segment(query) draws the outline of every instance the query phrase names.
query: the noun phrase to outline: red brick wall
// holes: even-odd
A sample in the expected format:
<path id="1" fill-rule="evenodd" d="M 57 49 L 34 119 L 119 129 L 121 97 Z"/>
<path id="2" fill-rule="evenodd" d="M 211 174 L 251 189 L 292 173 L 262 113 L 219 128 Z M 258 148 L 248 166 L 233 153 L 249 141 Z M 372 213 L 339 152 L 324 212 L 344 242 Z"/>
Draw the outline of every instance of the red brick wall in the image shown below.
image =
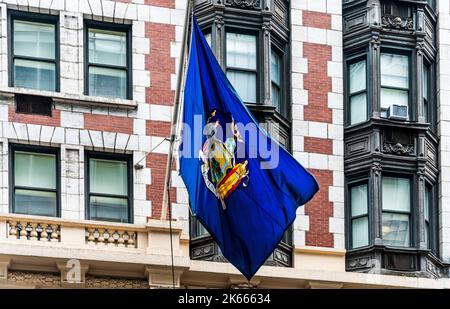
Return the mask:
<path id="1" fill-rule="evenodd" d="M 332 154 L 332 140 L 320 138 L 306 137 L 304 137 L 304 151 L 310 153 L 328 154 Z"/>
<path id="2" fill-rule="evenodd" d="M 332 61 L 332 50 L 331 46 L 309 43 L 304 42 L 303 47 L 304 57 L 308 59 L 308 74 L 305 74 L 304 79 L 304 87 L 308 92 L 308 96 L 309 100 L 308 105 L 304 107 L 304 120 L 321 122 L 332 123 L 332 111 L 328 107 L 328 92 L 331 92 L 332 88 L 332 82 L 330 77 L 328 77 L 328 61 Z"/>
<path id="3" fill-rule="evenodd" d="M 147 131 L 147 135 L 162 137 L 170 137 L 171 129 L 171 123 L 170 122 L 160 121 L 147 121 L 146 129 Z"/>
<path id="4" fill-rule="evenodd" d="M 107 115 L 100 115 L 84 113 L 84 127 L 85 129 L 105 131 L 121 133 L 129 134 L 133 134 L 133 118 L 124 117 Z"/>
<path id="5" fill-rule="evenodd" d="M 303 23 L 303 26 L 310 27 L 325 29 L 331 29 L 331 15 L 325 13 L 308 11 L 303 11 L 302 19 Z"/>
<path id="6" fill-rule="evenodd" d="M 171 8 L 175 8 L 175 0 L 145 0 L 145 4 L 157 6 Z"/>
<path id="7" fill-rule="evenodd" d="M 329 186 L 332 186 L 333 180 L 333 171 L 310 169 L 310 171 L 316 178 L 320 186 L 320 190 L 310 202 L 305 205 L 305 214 L 309 216 L 309 231 L 306 231 L 306 237 L 305 241 L 307 246 L 311 246 L 334 247 L 333 235 L 329 231 L 329 218 L 333 216 L 333 208 L 332 204 L 328 199 L 328 190 Z"/>
<path id="8" fill-rule="evenodd" d="M 14 106 L 8 106 L 8 120 L 11 122 L 15 122 L 33 124 L 39 125 L 52 126 L 56 127 L 61 125 L 60 116 L 60 110 L 52 110 L 52 117 L 39 115 L 24 114 L 16 113 Z"/>

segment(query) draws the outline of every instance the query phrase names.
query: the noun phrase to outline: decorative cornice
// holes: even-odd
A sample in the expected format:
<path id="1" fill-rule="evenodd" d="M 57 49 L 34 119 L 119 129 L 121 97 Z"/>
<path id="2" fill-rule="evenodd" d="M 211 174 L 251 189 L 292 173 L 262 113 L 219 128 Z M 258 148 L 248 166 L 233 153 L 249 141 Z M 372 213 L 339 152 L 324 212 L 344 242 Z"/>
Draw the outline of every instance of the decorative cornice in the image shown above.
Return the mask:
<path id="1" fill-rule="evenodd" d="M 225 5 L 230 6 L 242 8 L 244 8 L 259 9 L 261 6 L 261 1 L 259 0 L 225 0 Z"/>
<path id="2" fill-rule="evenodd" d="M 383 142 L 383 152 L 386 153 L 400 155 L 414 155 L 415 153 L 415 149 L 414 145 L 403 145 L 400 143 L 389 143 L 385 142 L 384 144 Z"/>
<path id="3" fill-rule="evenodd" d="M 414 30 L 414 24 L 413 19 L 409 17 L 404 19 L 400 17 L 389 16 L 385 15 L 386 16 L 382 16 L 382 26 L 385 27 L 404 30 Z"/>

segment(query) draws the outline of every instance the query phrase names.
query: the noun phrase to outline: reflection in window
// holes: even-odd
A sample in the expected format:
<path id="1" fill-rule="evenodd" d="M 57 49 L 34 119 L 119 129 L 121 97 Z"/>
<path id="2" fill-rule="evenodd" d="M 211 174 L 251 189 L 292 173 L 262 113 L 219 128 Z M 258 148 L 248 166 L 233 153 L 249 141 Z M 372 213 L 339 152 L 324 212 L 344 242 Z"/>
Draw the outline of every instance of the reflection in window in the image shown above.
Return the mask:
<path id="1" fill-rule="evenodd" d="M 88 93 L 89 95 L 124 99 L 128 97 L 128 68 L 127 31 L 115 31 L 93 28 L 88 28 Z"/>
<path id="2" fill-rule="evenodd" d="M 387 117 L 387 110 L 392 104 L 408 107 L 409 97 L 409 56 L 383 53 L 381 55 L 381 99 L 380 103 L 381 109 L 381 117 Z"/>
<path id="3" fill-rule="evenodd" d="M 14 213 L 33 215 L 49 216 L 53 217 L 57 216 L 57 198 L 58 194 L 57 185 L 57 165 L 56 154 L 52 152 L 35 152 L 21 151 L 19 147 L 13 150 L 13 167 L 14 171 L 13 176 L 13 209 Z"/>
<path id="4" fill-rule="evenodd" d="M 366 182 L 362 184 L 352 185 L 350 188 L 351 219 L 351 247 L 356 248 L 365 246 L 369 245 L 369 231 L 368 208 L 368 186 Z"/>
<path id="5" fill-rule="evenodd" d="M 348 68 L 349 74 L 349 123 L 350 125 L 362 122 L 367 119 L 367 104 L 366 81 L 366 60 L 362 60 L 357 62 L 351 63 Z"/>
<path id="6" fill-rule="evenodd" d="M 243 101 L 247 103 L 256 103 L 257 99 L 257 69 L 256 46 L 256 36 L 252 35 L 241 34 L 228 32 L 226 35 L 226 52 L 227 76 L 233 86 Z"/>
<path id="7" fill-rule="evenodd" d="M 410 247 L 410 224 L 411 198 L 410 179 L 406 178 L 388 177 L 384 176 L 382 179 L 382 233 L 383 243 L 386 245 L 404 247 Z"/>
<path id="8" fill-rule="evenodd" d="M 12 55 L 12 65 L 13 69 L 12 76 L 12 83 L 14 87 L 21 87 L 41 90 L 56 91 L 56 21 L 48 22 L 38 22 L 13 18 L 12 25 L 13 30 Z"/>
<path id="9" fill-rule="evenodd" d="M 128 174 L 129 168 L 128 161 L 113 160 L 91 157 L 89 160 L 89 180 L 88 193 L 89 219 L 94 220 L 118 222 L 130 222 L 129 209 L 129 178 Z"/>
<path id="10" fill-rule="evenodd" d="M 282 105 L 281 107 L 282 101 L 282 64 L 281 57 L 277 53 L 272 50 L 271 53 L 271 88 L 272 104 L 276 107 L 278 111 L 282 112 Z"/>

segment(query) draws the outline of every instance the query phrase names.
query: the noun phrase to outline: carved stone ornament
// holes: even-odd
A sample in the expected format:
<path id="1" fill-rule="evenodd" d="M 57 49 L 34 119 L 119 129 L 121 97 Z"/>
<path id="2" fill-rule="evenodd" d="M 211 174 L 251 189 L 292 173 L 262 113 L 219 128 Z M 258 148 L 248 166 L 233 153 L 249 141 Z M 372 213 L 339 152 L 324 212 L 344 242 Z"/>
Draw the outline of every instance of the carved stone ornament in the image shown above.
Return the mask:
<path id="1" fill-rule="evenodd" d="M 374 164 L 373 162 L 372 168 L 371 168 L 375 176 L 379 176 L 381 174 L 382 168 L 381 164 L 377 162 L 375 162 Z"/>
<path id="2" fill-rule="evenodd" d="M 383 16 L 382 19 L 382 26 L 385 27 L 398 29 L 405 30 L 414 30 L 414 26 L 413 19 L 408 17 L 409 18 L 402 19 L 401 17 L 387 16 Z"/>
<path id="3" fill-rule="evenodd" d="M 383 152 L 386 153 L 394 154 L 399 155 L 414 155 L 415 151 L 415 149 L 413 145 L 403 145 L 400 143 L 394 143 L 396 144 L 390 143 L 386 143 L 386 141 L 383 145 Z"/>
<path id="4" fill-rule="evenodd" d="M 260 8 L 261 2 L 260 0 L 225 0 L 225 4 L 229 6 L 231 6 L 243 8 L 249 8 L 256 9 Z"/>

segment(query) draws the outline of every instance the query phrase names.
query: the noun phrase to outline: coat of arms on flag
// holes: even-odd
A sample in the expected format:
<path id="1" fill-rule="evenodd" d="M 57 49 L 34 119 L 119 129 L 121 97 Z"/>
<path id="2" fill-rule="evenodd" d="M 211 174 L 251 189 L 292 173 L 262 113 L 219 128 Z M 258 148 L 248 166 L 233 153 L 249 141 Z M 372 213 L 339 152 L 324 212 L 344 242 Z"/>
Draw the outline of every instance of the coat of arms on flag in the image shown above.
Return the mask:
<path id="1" fill-rule="evenodd" d="M 239 187 L 240 183 L 245 188 L 248 184 L 249 178 L 248 161 L 239 162 L 236 159 L 236 152 L 237 144 L 244 142 L 236 125 L 232 119 L 228 129 L 232 131 L 232 136 L 227 138 L 224 143 L 217 135 L 220 124 L 216 109 L 211 114 L 207 121 L 204 132 L 206 139 L 200 152 L 199 156 L 203 163 L 201 166 L 203 179 L 208 189 L 220 200 L 223 210 L 227 209 L 225 201 L 230 194 Z"/>

